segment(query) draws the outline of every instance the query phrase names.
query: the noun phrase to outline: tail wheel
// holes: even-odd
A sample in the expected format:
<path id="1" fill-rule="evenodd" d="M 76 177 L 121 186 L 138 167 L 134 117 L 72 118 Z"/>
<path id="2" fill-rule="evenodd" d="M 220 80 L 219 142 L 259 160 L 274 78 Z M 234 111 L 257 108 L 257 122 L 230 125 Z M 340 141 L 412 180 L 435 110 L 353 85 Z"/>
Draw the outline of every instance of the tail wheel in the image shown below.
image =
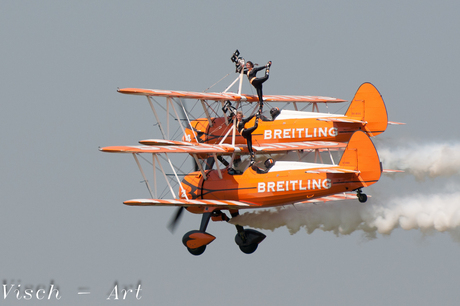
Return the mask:
<path id="1" fill-rule="evenodd" d="M 364 203 L 367 201 L 367 195 L 362 193 L 358 193 L 357 197 L 358 197 L 359 202 Z"/>

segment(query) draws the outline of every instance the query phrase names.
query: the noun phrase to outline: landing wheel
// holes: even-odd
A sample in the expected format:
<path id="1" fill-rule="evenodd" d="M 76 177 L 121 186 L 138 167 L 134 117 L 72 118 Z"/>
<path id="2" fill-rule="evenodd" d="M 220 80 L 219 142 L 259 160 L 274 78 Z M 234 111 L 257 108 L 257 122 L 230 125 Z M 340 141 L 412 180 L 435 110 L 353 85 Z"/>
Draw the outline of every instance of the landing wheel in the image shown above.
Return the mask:
<path id="1" fill-rule="evenodd" d="M 240 245 L 239 247 L 242 252 L 246 254 L 251 254 L 256 251 L 256 250 L 258 246 L 258 244 L 249 244 L 251 245 L 243 246 L 245 245 Z"/>
<path id="2" fill-rule="evenodd" d="M 197 256 L 202 254 L 206 249 L 206 245 L 193 249 L 187 247 L 187 250 L 193 255 Z"/>
<path id="3" fill-rule="evenodd" d="M 237 244 L 242 252 L 246 254 L 250 254 L 256 251 L 257 248 L 259 243 L 266 237 L 264 234 L 252 229 L 244 229 L 240 226 L 239 232 L 236 234 L 235 239 L 236 244 Z"/>
<path id="4" fill-rule="evenodd" d="M 367 195 L 362 193 L 358 193 L 357 195 L 359 202 L 364 203 L 367 201 Z"/>

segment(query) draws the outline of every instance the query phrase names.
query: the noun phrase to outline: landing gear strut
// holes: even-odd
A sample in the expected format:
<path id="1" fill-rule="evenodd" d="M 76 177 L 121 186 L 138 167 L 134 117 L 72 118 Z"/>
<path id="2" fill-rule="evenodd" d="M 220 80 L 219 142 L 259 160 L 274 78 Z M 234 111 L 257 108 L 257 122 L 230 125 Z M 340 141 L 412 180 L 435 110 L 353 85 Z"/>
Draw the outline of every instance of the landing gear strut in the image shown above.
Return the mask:
<path id="1" fill-rule="evenodd" d="M 211 218 L 215 221 L 227 221 L 231 220 L 225 214 L 218 210 L 214 210 L 216 211 L 203 213 L 200 228 L 199 230 L 193 230 L 186 233 L 183 237 L 182 241 L 183 243 L 191 254 L 197 256 L 202 254 L 206 250 L 206 246 L 212 242 L 215 238 L 214 236 L 206 232 L 207 227 Z M 241 225 L 236 225 L 237 233 L 235 237 L 235 242 L 243 253 L 250 254 L 254 252 L 257 248 L 259 243 L 263 241 L 266 236 L 261 232 L 251 229 L 244 229 Z M 239 215 L 238 211 L 231 214 L 234 217 Z"/>
<path id="2" fill-rule="evenodd" d="M 364 203 L 367 201 L 367 195 L 363 193 L 362 192 L 361 188 L 360 187 L 357 191 L 357 195 L 359 202 Z"/>

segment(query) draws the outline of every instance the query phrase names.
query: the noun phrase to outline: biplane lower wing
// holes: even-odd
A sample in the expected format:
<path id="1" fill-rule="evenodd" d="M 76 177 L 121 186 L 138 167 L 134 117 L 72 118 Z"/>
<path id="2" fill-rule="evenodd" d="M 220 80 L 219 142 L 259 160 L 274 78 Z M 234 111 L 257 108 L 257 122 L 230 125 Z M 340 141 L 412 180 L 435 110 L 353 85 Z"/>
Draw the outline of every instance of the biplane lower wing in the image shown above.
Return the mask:
<path id="1" fill-rule="evenodd" d="M 192 199 L 188 200 L 184 199 L 134 199 L 123 202 L 124 204 L 132 206 L 172 206 L 195 207 L 201 208 L 204 207 L 208 207 L 222 209 L 248 209 L 260 207 L 261 206 L 253 203 L 239 201 L 229 200 L 210 200 L 198 199 L 200 200 Z"/>
<path id="2" fill-rule="evenodd" d="M 253 145 L 253 149 L 257 152 L 273 152 L 295 150 L 333 150 L 331 151 L 343 149 L 346 147 L 346 143 L 335 142 L 315 141 L 307 141 L 305 142 L 291 142 L 271 144 L 267 143 L 268 144 Z"/>
<path id="3" fill-rule="evenodd" d="M 144 145 L 156 146 L 161 145 L 177 145 L 188 146 L 192 146 L 193 144 L 189 142 L 181 141 L 168 140 L 160 139 L 149 139 L 145 140 L 142 140 L 138 142 Z"/>
<path id="4" fill-rule="evenodd" d="M 223 93 L 199 92 L 163 90 L 132 88 L 118 89 L 119 93 L 148 96 L 154 96 L 178 98 L 220 101 L 235 101 L 258 102 L 259 100 L 257 95 L 238 94 L 229 92 Z M 346 102 L 346 100 L 339 99 L 331 97 L 317 96 L 305 96 L 283 95 L 264 95 L 264 101 L 271 102 L 302 102 L 313 103 L 311 102 L 320 103 L 335 103 Z"/>
<path id="5" fill-rule="evenodd" d="M 136 146 L 112 146 L 99 149 L 104 152 L 119 153 L 175 153 L 206 154 L 204 153 L 230 154 L 234 152 L 239 152 L 246 153 L 247 149 L 246 145 L 241 145 L 234 147 L 227 144 L 214 145 L 208 144 L 194 144 L 182 142 L 176 142 L 166 143 L 169 141 L 155 140 L 146 140 L 141 142 L 141 143 L 150 145 Z M 318 142 L 308 141 L 306 142 L 278 143 L 279 144 L 262 144 L 259 146 L 253 146 L 253 148 L 256 152 L 263 153 L 267 153 L 284 151 L 307 150 L 336 150 L 345 149 L 346 143 L 317 141 Z"/>
<path id="6" fill-rule="evenodd" d="M 180 145 L 164 145 L 152 146 L 154 145 L 146 146 L 112 146 L 99 149 L 104 152 L 119 153 L 187 153 L 194 154 L 213 153 L 228 154 L 234 152 L 235 148 L 228 145 L 218 145 L 199 144 L 190 146 Z"/>

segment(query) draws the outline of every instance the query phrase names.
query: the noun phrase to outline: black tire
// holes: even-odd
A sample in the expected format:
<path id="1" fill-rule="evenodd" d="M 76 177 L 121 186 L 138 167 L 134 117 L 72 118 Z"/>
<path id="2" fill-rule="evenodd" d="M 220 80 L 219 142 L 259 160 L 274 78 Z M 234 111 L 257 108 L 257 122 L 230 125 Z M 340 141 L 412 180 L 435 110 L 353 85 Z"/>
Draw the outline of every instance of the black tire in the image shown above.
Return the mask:
<path id="1" fill-rule="evenodd" d="M 251 254 L 256 251 L 256 250 L 258 246 L 258 244 L 251 244 L 246 246 L 240 245 L 239 247 L 242 252 L 246 254 Z"/>
<path id="2" fill-rule="evenodd" d="M 203 254 L 206 249 L 206 245 L 193 249 L 187 247 L 187 250 L 193 255 L 197 256 Z"/>
<path id="3" fill-rule="evenodd" d="M 364 203 L 367 201 L 367 195 L 365 194 L 358 194 L 358 198 L 359 202 Z"/>

